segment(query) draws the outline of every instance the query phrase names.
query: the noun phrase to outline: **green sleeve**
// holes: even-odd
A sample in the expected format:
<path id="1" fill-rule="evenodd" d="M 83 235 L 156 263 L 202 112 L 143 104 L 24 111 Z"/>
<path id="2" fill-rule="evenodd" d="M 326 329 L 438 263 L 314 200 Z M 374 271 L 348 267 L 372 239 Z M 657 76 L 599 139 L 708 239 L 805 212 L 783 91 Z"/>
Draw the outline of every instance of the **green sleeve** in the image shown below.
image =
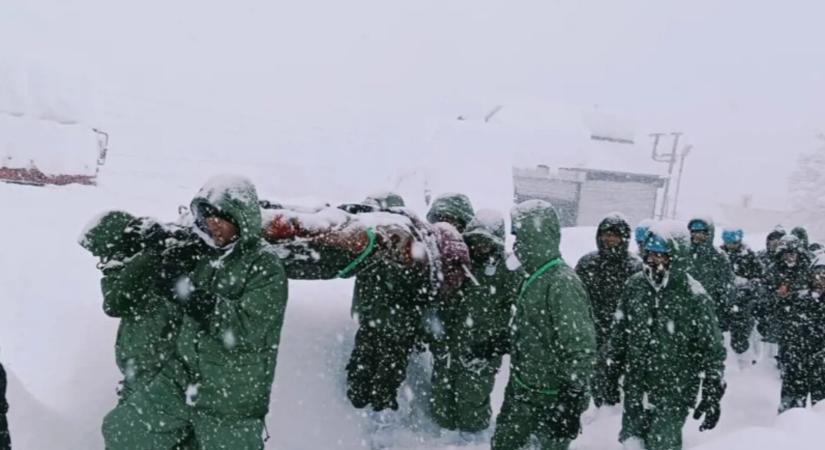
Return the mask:
<path id="1" fill-rule="evenodd" d="M 552 283 L 546 292 L 547 300 L 551 313 L 546 316 L 551 318 L 553 333 L 547 333 L 545 340 L 554 334 L 557 340 L 556 347 L 559 351 L 559 358 L 562 369 L 560 382 L 564 385 L 572 386 L 584 390 L 587 386 L 593 373 L 596 355 L 596 346 L 595 331 L 587 295 L 582 285 L 572 271 L 560 273 L 558 282 Z"/>
<path id="2" fill-rule="evenodd" d="M 120 317 L 133 316 L 145 311 L 152 306 L 156 296 L 146 294 L 157 288 L 155 279 L 158 275 L 158 267 L 159 257 L 151 252 L 141 252 L 118 268 L 106 270 L 101 281 L 101 288 L 104 300 L 103 305 L 104 312 L 111 317 Z"/>
<path id="3" fill-rule="evenodd" d="M 288 292 L 288 283 L 283 266 L 274 254 L 265 253 L 252 266 L 244 291 L 238 299 L 231 300 L 223 298 L 217 300 L 213 316 L 215 320 L 210 328 L 210 334 L 226 348 L 243 352 L 256 352 L 269 350 L 278 345 L 281 326 L 285 311 Z"/>

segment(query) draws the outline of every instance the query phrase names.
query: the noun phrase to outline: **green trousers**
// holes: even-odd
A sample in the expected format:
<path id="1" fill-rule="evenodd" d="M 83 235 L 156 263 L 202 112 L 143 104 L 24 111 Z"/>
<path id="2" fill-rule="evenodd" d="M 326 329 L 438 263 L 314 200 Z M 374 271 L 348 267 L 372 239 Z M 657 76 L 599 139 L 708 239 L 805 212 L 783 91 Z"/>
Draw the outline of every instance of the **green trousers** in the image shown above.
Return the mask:
<path id="1" fill-rule="evenodd" d="M 487 359 L 455 356 L 451 353 L 434 354 L 432 380 L 432 396 L 430 408 L 431 417 L 440 426 L 447 429 L 468 432 L 477 432 L 489 428 L 492 413 L 490 398 L 495 382 L 495 377 L 501 364 L 501 357 Z"/>
<path id="2" fill-rule="evenodd" d="M 218 417 L 202 413 L 192 406 L 187 405 L 184 393 L 185 387 L 179 385 L 165 375 L 159 375 L 146 388 L 132 393 L 104 418 L 102 430 L 107 450 L 177 450 L 187 448 L 197 448 L 201 450 L 262 450 L 264 446 L 262 436 L 264 425 L 262 418 L 236 418 Z"/>
<path id="3" fill-rule="evenodd" d="M 620 436 L 620 442 L 634 437 L 643 440 L 646 450 L 682 450 L 682 430 L 687 419 L 688 412 L 687 408 L 664 408 L 654 407 L 646 409 L 640 402 L 626 401 L 622 421 L 622 428 Z"/>
<path id="4" fill-rule="evenodd" d="M 497 422 L 491 445 L 491 450 L 520 450 L 527 447 L 545 450 L 568 450 L 571 442 L 569 439 L 559 437 L 552 427 L 550 421 L 546 419 L 556 407 L 555 401 L 548 397 L 546 401 L 530 401 L 518 394 L 518 387 L 514 386 L 512 375 L 506 389 L 504 403 L 497 418 Z"/>

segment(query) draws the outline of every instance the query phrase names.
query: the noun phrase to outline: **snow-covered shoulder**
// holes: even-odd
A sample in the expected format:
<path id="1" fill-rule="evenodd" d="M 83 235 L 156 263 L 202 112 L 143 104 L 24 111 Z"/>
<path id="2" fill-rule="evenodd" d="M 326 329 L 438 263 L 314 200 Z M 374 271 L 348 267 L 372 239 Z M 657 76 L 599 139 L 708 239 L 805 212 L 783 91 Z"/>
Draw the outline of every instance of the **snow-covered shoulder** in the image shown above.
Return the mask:
<path id="1" fill-rule="evenodd" d="M 689 287 L 694 295 L 707 295 L 707 292 L 703 285 L 689 274 L 687 274 L 687 278 Z"/>

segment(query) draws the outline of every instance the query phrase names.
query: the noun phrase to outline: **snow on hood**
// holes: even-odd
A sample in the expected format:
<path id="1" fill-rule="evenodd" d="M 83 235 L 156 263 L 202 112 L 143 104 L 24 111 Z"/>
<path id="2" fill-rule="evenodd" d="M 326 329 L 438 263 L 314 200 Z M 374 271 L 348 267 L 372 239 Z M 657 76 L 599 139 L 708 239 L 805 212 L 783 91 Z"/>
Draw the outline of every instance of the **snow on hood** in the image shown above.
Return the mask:
<path id="1" fill-rule="evenodd" d="M 215 205 L 220 203 L 225 198 L 247 204 L 253 201 L 257 201 L 257 198 L 253 198 L 249 186 L 255 186 L 248 178 L 237 175 L 232 175 L 222 174 L 214 176 L 207 181 L 200 190 L 197 196 L 206 199 L 210 204 Z"/>

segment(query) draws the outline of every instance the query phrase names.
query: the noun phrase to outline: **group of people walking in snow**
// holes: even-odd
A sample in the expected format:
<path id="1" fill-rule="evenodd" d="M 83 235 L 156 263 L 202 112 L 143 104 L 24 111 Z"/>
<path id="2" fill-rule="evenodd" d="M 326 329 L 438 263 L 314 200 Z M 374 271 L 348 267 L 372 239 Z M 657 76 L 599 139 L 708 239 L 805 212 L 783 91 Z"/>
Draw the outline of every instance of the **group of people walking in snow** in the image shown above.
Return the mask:
<path id="1" fill-rule="evenodd" d="M 260 201 L 253 185 L 244 179 L 212 179 L 192 201 L 189 214 L 173 225 L 116 211 L 105 213 L 83 233 L 80 244 L 100 260 L 104 312 L 120 319 L 115 358 L 123 375 L 118 404 L 103 420 L 106 449 L 261 449 L 286 305 L 288 279 L 355 278 L 352 311 L 358 325 L 347 371 L 347 396 L 355 408 L 368 408 L 379 421 L 395 412 L 411 355 L 428 350 L 432 355 L 431 392 L 428 399 L 429 417 L 442 428 L 457 431 L 468 443 L 486 439 L 492 416 L 490 397 L 504 355 L 510 355 L 510 376 L 491 440 L 493 450 L 516 450 L 532 444 L 543 449 L 566 449 L 581 432 L 581 414 L 590 406 L 624 405 L 620 441 L 650 450 L 681 449 L 682 429 L 691 410 L 705 431 L 718 425 L 725 390 L 723 332 L 730 332 L 732 349 L 747 363 L 755 329 L 765 342 L 778 344 L 777 361 L 783 377 L 781 410 L 804 405 L 809 394 L 814 402 L 825 398 L 825 299 L 825 260 L 816 258 L 802 228 L 787 234 L 779 228 L 768 236 L 767 250 L 757 255 L 744 244 L 741 230 L 724 230 L 721 249 L 714 248 L 714 225 L 710 219 L 696 218 L 683 227 L 663 222 L 645 223 L 634 230 L 619 214 L 606 217 L 597 228 L 596 249 L 570 268 L 560 256 L 561 226 L 554 207 L 537 199 L 514 206 L 510 217 L 514 255 L 506 252 L 506 220 L 500 212 L 474 209 L 468 196 L 457 194 L 436 198 L 422 221 L 396 193 L 372 196 L 359 203 L 309 210 Z M 639 254 L 629 248 L 634 236 Z"/>

